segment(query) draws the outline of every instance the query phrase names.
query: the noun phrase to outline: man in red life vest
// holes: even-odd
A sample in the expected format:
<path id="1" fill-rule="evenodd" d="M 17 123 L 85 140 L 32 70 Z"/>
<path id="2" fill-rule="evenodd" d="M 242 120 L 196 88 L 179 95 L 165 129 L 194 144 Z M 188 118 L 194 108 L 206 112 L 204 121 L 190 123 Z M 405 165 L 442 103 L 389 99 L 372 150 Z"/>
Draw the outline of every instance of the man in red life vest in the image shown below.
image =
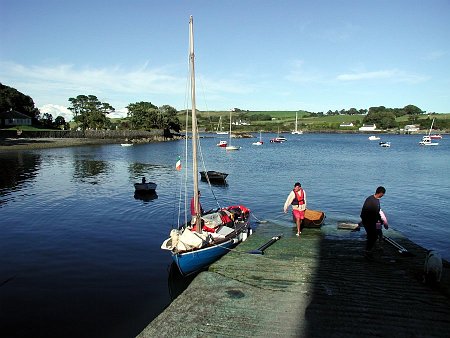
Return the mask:
<path id="1" fill-rule="evenodd" d="M 284 213 L 286 213 L 290 204 L 292 207 L 292 212 L 296 222 L 297 228 L 297 236 L 300 236 L 301 232 L 301 225 L 305 215 L 306 205 L 306 195 L 305 191 L 301 188 L 301 184 L 298 182 L 296 182 L 293 189 L 288 196 L 284 205 Z"/>

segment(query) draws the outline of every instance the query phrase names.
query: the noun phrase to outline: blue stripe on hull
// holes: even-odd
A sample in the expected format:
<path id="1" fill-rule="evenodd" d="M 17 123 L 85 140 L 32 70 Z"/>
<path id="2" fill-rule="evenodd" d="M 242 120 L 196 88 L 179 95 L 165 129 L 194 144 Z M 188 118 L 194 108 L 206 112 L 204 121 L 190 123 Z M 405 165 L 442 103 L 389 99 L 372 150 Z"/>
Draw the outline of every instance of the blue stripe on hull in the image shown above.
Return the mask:
<path id="1" fill-rule="evenodd" d="M 177 265 L 182 275 L 187 275 L 200 270 L 208 266 L 213 263 L 221 257 L 229 252 L 228 248 L 229 249 L 234 247 L 239 243 L 235 243 L 232 239 L 230 241 L 222 243 L 219 245 L 184 253 L 180 254 L 173 254 L 172 256 L 173 260 Z"/>

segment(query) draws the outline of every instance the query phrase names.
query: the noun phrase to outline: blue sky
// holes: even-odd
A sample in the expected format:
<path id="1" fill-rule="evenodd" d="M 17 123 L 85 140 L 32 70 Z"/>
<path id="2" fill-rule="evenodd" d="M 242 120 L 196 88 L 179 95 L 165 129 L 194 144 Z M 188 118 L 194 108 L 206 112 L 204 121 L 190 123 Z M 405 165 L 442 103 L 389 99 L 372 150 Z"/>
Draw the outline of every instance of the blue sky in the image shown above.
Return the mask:
<path id="1" fill-rule="evenodd" d="M 167 104 L 179 109 L 187 108 L 186 87 L 188 75 L 188 23 L 190 14 L 194 16 L 197 87 L 197 107 L 201 110 L 228 110 L 235 107 L 248 110 L 305 110 L 315 112 L 355 108 L 359 109 L 382 105 L 395 108 L 413 104 L 428 112 L 450 112 L 450 0 L 417 1 L 413 0 L 329 0 L 306 1 L 226 0 L 220 1 L 86 0 L 0 0 L 0 82 L 32 97 L 41 112 L 50 112 L 54 116 L 67 114 L 68 99 L 81 94 L 96 95 L 100 101 L 110 103 L 122 116 L 128 103 L 149 101 L 158 106 Z"/>

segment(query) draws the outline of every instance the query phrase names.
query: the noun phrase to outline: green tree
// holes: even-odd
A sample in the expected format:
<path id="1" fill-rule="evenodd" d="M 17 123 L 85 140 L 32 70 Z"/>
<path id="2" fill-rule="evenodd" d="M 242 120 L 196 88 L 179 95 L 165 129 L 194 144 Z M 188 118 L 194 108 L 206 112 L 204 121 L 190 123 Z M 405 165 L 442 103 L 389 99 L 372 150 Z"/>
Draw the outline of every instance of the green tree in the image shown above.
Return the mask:
<path id="1" fill-rule="evenodd" d="M 44 126 L 48 128 L 54 127 L 53 126 L 53 118 L 52 114 L 48 113 L 44 113 L 41 119 L 39 120 L 42 124 Z"/>
<path id="2" fill-rule="evenodd" d="M 378 128 L 383 129 L 394 128 L 398 127 L 398 124 L 395 119 L 395 114 L 391 112 L 379 109 L 373 109 L 369 108 L 369 113 L 364 117 L 363 122 L 363 123 L 368 124 L 376 124 Z"/>
<path id="3" fill-rule="evenodd" d="M 68 123 L 66 123 L 65 118 L 62 116 L 57 116 L 54 121 L 53 125 L 57 128 L 68 129 Z"/>
<path id="4" fill-rule="evenodd" d="M 162 118 L 162 123 L 160 127 L 162 129 L 171 129 L 177 132 L 181 131 L 181 127 L 180 122 L 178 116 L 178 111 L 173 107 L 169 105 L 164 105 L 159 108 Z"/>
<path id="5" fill-rule="evenodd" d="M 128 110 L 127 116 L 129 121 L 131 125 L 131 129 L 150 130 L 148 129 L 157 128 L 158 124 L 158 107 L 154 105 L 150 102 L 144 102 L 143 101 L 130 104 L 126 107 Z"/>
<path id="6" fill-rule="evenodd" d="M 4 85 L 0 82 L 0 113 L 8 111 L 12 109 L 19 112 L 24 114 L 30 117 L 36 121 L 38 120 L 40 115 L 40 111 L 35 107 L 34 102 L 32 98 L 18 91 L 14 88 Z"/>
<path id="7" fill-rule="evenodd" d="M 177 132 L 179 132 L 181 128 L 180 122 L 178 118 L 178 111 L 169 105 L 164 105 L 158 108 L 150 102 L 138 102 L 127 105 L 128 112 L 127 115 L 132 129 L 139 129 L 143 130 L 156 129 L 162 129 L 167 130 L 171 129 Z"/>
<path id="8" fill-rule="evenodd" d="M 116 110 L 108 103 L 104 103 L 100 102 L 96 96 L 92 95 L 79 95 L 75 98 L 69 98 L 69 102 L 73 105 L 67 109 L 72 111 L 74 115 L 74 122 L 78 123 L 80 127 L 84 130 L 90 128 L 95 129 L 99 129 L 106 128 L 108 123 L 108 119 L 106 115 Z"/>
<path id="9" fill-rule="evenodd" d="M 410 115 L 417 115 L 425 113 L 421 110 L 421 109 L 414 105 L 408 105 L 403 108 L 404 113 Z"/>

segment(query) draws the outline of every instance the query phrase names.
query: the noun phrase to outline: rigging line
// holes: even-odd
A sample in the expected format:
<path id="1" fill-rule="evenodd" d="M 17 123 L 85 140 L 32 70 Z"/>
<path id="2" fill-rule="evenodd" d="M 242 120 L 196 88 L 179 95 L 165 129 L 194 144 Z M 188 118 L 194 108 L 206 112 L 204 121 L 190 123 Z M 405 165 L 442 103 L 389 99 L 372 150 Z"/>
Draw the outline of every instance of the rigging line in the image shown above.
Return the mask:
<path id="1" fill-rule="evenodd" d="M 261 220 L 257 217 L 256 216 L 252 211 L 251 216 L 252 216 L 258 221 L 256 222 L 263 223 L 267 223 L 267 220 Z"/>
<path id="2" fill-rule="evenodd" d="M 215 129 L 212 126 L 212 117 L 211 117 L 207 102 L 205 93 L 206 93 L 203 81 L 201 76 L 200 76 L 196 78 L 199 81 L 201 89 L 201 92 L 205 107 L 206 111 L 209 121 L 209 122 L 211 126 L 211 130 Z"/>
<path id="3" fill-rule="evenodd" d="M 197 76 L 197 80 L 199 81 L 201 89 L 201 92 L 207 115 L 210 123 L 212 124 L 212 119 L 210 115 L 205 93 L 205 87 L 201 77 Z M 222 208 L 214 191 L 208 175 L 206 174 L 207 181 L 209 188 L 212 193 L 215 202 L 218 208 Z M 207 172 L 204 158 L 201 146 L 201 142 L 199 140 L 198 145 L 203 171 Z M 197 122 L 197 135 L 199 135 L 199 131 L 198 126 L 199 125 Z"/>
<path id="4" fill-rule="evenodd" d="M 185 122 L 184 141 L 185 147 L 184 162 L 184 166 L 183 170 L 185 175 L 180 175 L 180 187 L 179 196 L 178 207 L 177 228 L 179 229 L 181 225 L 180 223 L 182 210 L 182 204 L 184 200 L 184 224 L 187 224 L 187 188 L 188 164 L 188 133 L 189 109 L 188 105 L 190 84 L 190 70 L 188 65 L 187 69 L 184 104 L 185 110 Z M 184 196 L 182 195 L 184 190 Z"/>
<path id="5" fill-rule="evenodd" d="M 187 84 L 186 87 L 187 88 L 186 93 L 186 99 L 185 130 L 185 167 L 184 174 L 185 172 L 184 189 L 184 224 L 187 224 L 187 219 L 188 215 L 187 211 L 188 205 L 188 192 L 187 194 L 188 188 L 188 144 L 189 136 L 188 138 L 189 114 L 188 103 L 191 83 L 190 78 L 190 65 L 188 68 Z"/>
<path id="6" fill-rule="evenodd" d="M 217 197 L 214 192 L 213 188 L 208 175 L 207 172 L 203 154 L 200 140 L 198 143 L 198 146 L 199 150 L 202 166 L 203 170 L 206 174 L 206 177 L 209 188 L 213 195 L 215 201 L 218 207 L 218 208 L 222 208 L 219 202 Z"/>

